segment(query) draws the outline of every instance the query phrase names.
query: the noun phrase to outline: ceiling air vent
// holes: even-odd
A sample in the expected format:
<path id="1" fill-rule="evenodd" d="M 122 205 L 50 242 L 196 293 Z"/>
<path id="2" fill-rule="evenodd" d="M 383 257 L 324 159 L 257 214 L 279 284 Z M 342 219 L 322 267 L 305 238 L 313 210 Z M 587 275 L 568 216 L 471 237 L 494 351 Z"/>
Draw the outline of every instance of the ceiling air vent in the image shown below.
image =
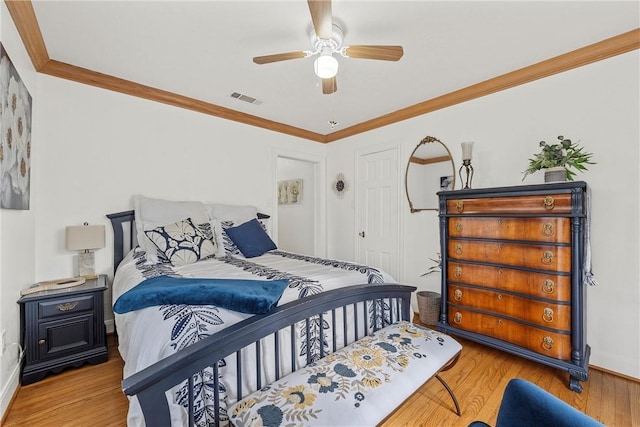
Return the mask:
<path id="1" fill-rule="evenodd" d="M 260 105 L 262 102 L 254 98 L 237 92 L 233 92 L 230 96 L 235 99 L 256 105 Z"/>

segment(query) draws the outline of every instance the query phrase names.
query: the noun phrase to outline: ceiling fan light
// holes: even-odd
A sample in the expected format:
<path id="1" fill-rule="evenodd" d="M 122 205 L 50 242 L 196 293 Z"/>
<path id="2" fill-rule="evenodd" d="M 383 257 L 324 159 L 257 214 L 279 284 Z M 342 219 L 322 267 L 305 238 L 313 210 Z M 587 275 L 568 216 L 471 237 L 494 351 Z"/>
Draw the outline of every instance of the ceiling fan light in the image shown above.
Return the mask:
<path id="1" fill-rule="evenodd" d="M 337 59 L 330 54 L 323 54 L 318 57 L 314 62 L 314 69 L 317 76 L 323 79 L 332 78 L 336 76 L 338 69 L 339 64 Z"/>

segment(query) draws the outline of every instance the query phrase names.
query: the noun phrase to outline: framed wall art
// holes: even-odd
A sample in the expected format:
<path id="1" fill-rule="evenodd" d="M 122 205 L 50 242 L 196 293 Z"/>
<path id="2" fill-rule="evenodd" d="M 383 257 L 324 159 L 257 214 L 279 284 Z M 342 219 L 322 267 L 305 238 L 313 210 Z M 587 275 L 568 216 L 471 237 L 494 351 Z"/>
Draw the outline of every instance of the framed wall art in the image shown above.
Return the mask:
<path id="1" fill-rule="evenodd" d="M 292 179 L 288 180 L 278 181 L 278 204 L 291 204 L 298 203 L 302 202 L 303 190 L 303 179 Z"/>
<path id="2" fill-rule="evenodd" d="M 30 94 L 19 75 L 2 44 L 0 42 L 0 110 L 2 119 L 0 126 L 0 207 L 8 209 L 28 210 L 30 205 L 31 138 L 32 99 Z"/>

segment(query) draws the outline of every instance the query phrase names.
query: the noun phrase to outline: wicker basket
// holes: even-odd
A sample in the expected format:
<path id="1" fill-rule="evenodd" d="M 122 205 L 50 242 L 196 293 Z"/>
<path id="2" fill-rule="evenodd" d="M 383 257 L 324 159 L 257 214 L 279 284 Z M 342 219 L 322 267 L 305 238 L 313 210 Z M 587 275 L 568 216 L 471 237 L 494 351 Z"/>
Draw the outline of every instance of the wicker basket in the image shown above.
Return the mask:
<path id="1" fill-rule="evenodd" d="M 441 297 L 439 293 L 430 291 L 419 291 L 417 294 L 419 317 L 421 322 L 428 325 L 435 325 L 438 321 L 440 313 L 441 301 Z"/>

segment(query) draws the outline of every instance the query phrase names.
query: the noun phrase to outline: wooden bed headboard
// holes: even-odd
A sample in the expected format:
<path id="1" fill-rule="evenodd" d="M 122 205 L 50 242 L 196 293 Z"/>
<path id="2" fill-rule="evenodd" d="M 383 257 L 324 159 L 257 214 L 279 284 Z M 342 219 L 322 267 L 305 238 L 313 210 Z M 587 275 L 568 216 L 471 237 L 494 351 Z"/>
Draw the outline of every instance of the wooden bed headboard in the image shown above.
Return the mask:
<path id="1" fill-rule="evenodd" d="M 120 212 L 105 215 L 110 219 L 114 234 L 113 245 L 113 269 L 114 275 L 116 270 L 126 253 L 134 247 L 136 243 L 135 214 L 136 213 L 132 210 Z"/>
<path id="2" fill-rule="evenodd" d="M 114 234 L 113 245 L 113 252 L 114 256 L 113 263 L 113 269 L 114 275 L 117 268 L 124 257 L 128 252 L 136 246 L 137 242 L 136 236 L 137 236 L 135 225 L 135 210 L 130 210 L 105 215 L 110 219 Z M 257 219 L 269 219 L 270 215 L 258 212 Z"/>

